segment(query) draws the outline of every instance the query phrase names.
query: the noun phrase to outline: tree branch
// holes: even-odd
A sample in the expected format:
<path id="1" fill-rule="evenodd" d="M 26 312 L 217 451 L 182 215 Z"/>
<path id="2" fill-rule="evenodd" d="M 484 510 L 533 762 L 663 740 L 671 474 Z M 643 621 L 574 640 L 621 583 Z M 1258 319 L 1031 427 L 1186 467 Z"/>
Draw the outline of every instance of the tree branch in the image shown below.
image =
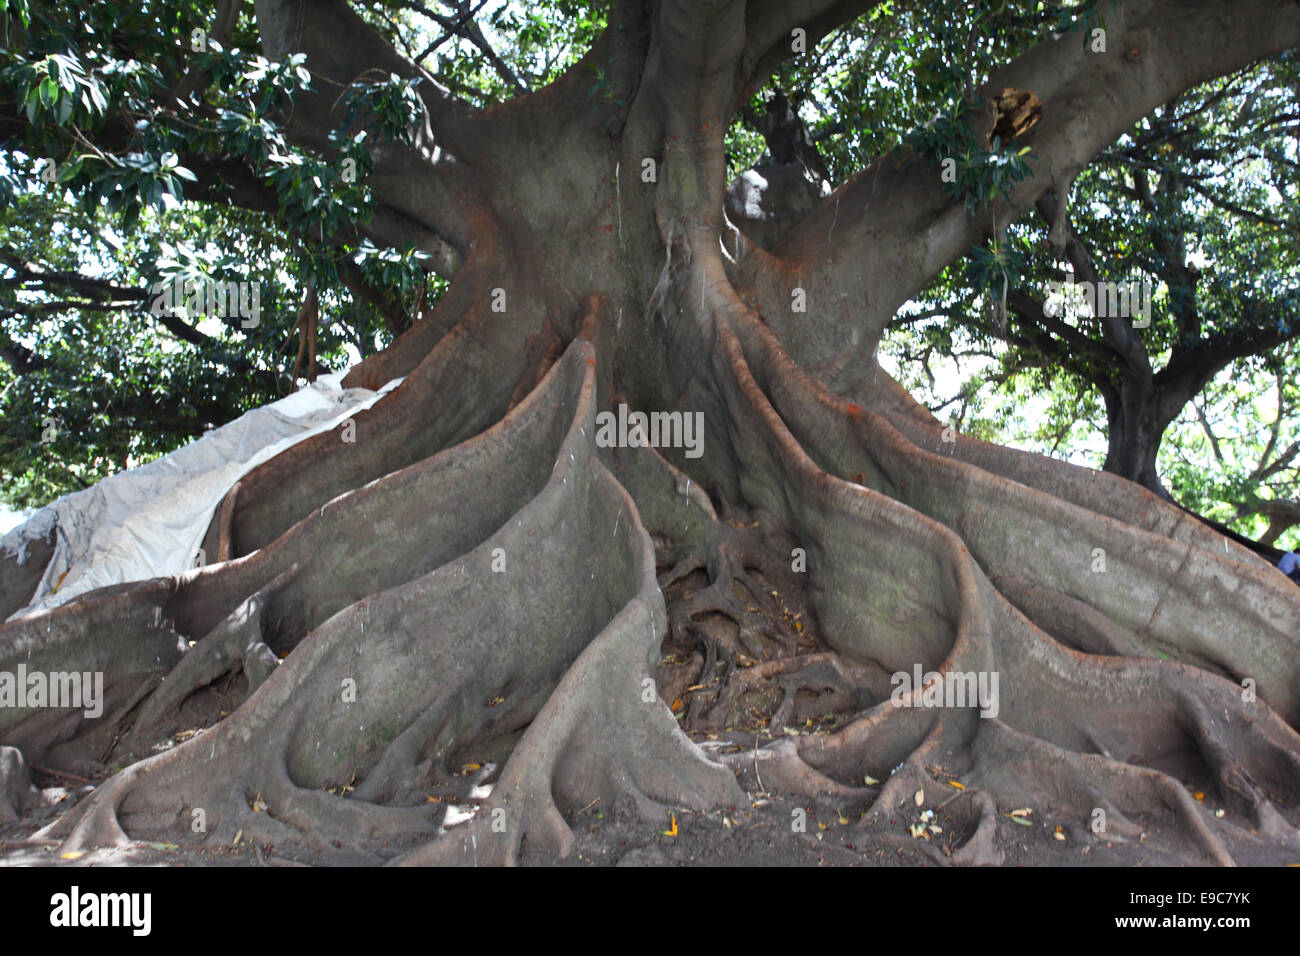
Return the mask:
<path id="1" fill-rule="evenodd" d="M 1016 290 L 1008 293 L 1007 304 L 1020 318 L 1023 323 L 1057 339 L 1075 355 L 1085 355 L 1117 371 L 1122 357 L 1112 348 L 1106 347 L 1054 316 L 1046 314 L 1044 303 L 1022 291 Z"/>
<path id="2" fill-rule="evenodd" d="M 382 76 L 391 73 L 406 79 L 421 77 L 417 91 L 426 109 L 428 129 L 417 138 L 417 150 L 432 148 L 431 138 L 468 162 L 477 158 L 484 143 L 475 134 L 474 121 L 479 111 L 438 84 L 428 73 L 402 56 L 343 0 L 316 0 L 309 5 L 295 0 L 255 0 L 256 15 L 265 55 L 274 60 L 296 51 L 307 54 L 307 66 L 316 82 L 316 93 L 297 98 L 290 127 L 298 140 L 311 143 L 323 151 L 329 151 L 328 133 L 338 122 L 333 114 L 340 93 L 362 75 L 379 70 Z"/>
<path id="3" fill-rule="evenodd" d="M 1183 90 L 1213 77 L 1233 72 L 1257 60 L 1300 45 L 1300 19 L 1291 0 L 1132 0 L 1107 18 L 1107 53 L 1092 53 L 1075 32 L 1045 40 L 990 78 L 981 90 L 986 98 L 1005 88 L 1032 91 L 1043 103 L 1041 120 L 1025 140 L 1037 154 L 1029 163 L 1035 175 L 1018 184 L 1009 201 L 996 201 L 987 214 L 968 219 L 964 205 L 943 192 L 939 168 L 920 162 L 900 166 L 894 157 L 882 157 L 831 194 L 773 250 L 786 274 L 797 273 L 811 301 L 820 302 L 825 330 L 808 332 L 809 322 L 801 322 L 799 335 L 783 336 L 797 361 L 814 369 L 828 366 L 847 338 L 858 340 L 858 355 L 871 356 L 883 329 L 898 308 L 950 263 L 1027 209 L 1045 192 L 1070 181 L 1099 152 L 1135 122 Z M 789 290 L 768 258 L 752 254 L 743 264 L 742 280 L 775 318 L 789 312 Z M 869 372 L 866 362 L 830 378 L 831 387 L 844 389 Z"/>
<path id="4" fill-rule="evenodd" d="M 1035 207 L 1049 229 L 1064 237 L 1064 252 L 1071 263 L 1078 281 L 1093 283 L 1093 289 L 1098 288 L 1099 278 L 1089 251 L 1074 231 L 1064 202 L 1054 202 L 1047 193 L 1037 199 Z M 1152 373 L 1149 357 L 1141 341 L 1135 333 L 1130 322 L 1125 322 L 1122 317 L 1102 308 L 1098 318 L 1107 341 L 1132 374 L 1149 379 Z"/>
<path id="5" fill-rule="evenodd" d="M 738 91 L 737 104 L 745 102 L 759 89 L 782 62 L 795 54 L 792 48 L 792 31 L 799 27 L 806 32 L 806 49 L 809 54 L 818 42 L 833 30 L 879 5 L 881 0 L 766 0 L 750 0 L 746 7 L 746 37 L 741 63 L 742 80 Z"/>
<path id="6" fill-rule="evenodd" d="M 1214 433 L 1202 406 L 1201 402 L 1193 401 L 1193 405 L 1202 428 L 1210 442 L 1214 456 L 1221 467 L 1225 467 L 1225 462 L 1219 444 L 1217 437 Z"/>

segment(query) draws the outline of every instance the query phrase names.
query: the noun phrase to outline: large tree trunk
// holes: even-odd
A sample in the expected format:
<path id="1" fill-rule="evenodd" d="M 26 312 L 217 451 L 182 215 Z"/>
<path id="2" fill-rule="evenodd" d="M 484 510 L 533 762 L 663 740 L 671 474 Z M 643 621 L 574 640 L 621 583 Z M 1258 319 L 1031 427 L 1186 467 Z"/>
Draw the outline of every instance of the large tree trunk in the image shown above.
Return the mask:
<path id="1" fill-rule="evenodd" d="M 1185 403 L 1180 401 L 1170 414 L 1170 407 L 1175 405 L 1163 390 L 1155 386 L 1149 375 L 1126 376 L 1120 388 L 1103 390 L 1107 413 L 1107 452 L 1103 470 L 1139 484 L 1161 497 L 1172 500 L 1159 475 L 1157 461 L 1163 435 Z"/>
<path id="2" fill-rule="evenodd" d="M 356 442 L 321 434 L 265 464 L 241 480 L 220 546 L 231 559 L 173 577 L 110 588 L 0 628 L 0 668 L 104 670 L 110 695 L 103 720 L 47 710 L 0 709 L 0 737 L 32 762 L 81 774 L 126 764 L 49 830 L 70 848 L 134 838 L 291 840 L 326 849 L 343 845 L 413 862 L 542 860 L 573 846 L 564 810 L 628 800 L 645 815 L 739 804 L 743 787 L 860 801 L 867 833 L 898 838 L 891 817 L 919 791 L 960 793 L 942 812 L 968 835 L 954 860 L 996 863 L 1009 821 L 998 808 L 1048 807 L 1086 841 L 1101 809 L 1109 841 L 1139 841 L 1159 860 L 1293 859 L 1300 760 L 1300 601 L 1292 584 L 1253 555 L 1131 482 L 949 434 L 874 364 L 874 343 L 892 310 L 984 228 L 942 201 L 938 170 L 880 164 L 834 192 L 768 253 L 751 247 L 724 221 L 723 133 L 735 108 L 785 54 L 796 25 L 814 39 L 870 3 L 627 2 L 614 3 L 610 28 L 586 59 L 548 89 L 478 115 L 423 84 L 430 120 L 414 150 L 386 152 L 375 181 L 390 206 L 457 250 L 464 263 L 434 311 L 352 374 L 349 385 L 407 381 L 356 420 Z M 1110 27 L 1110 60 L 1051 39 L 991 82 L 1033 89 L 1045 102 L 1038 173 L 1012 201 L 1021 210 L 1148 108 L 1187 84 L 1300 42 L 1291 0 L 1126 3 Z M 258 17 L 270 56 L 302 48 L 315 74 L 345 84 L 369 67 L 414 74 L 338 0 L 310 5 L 258 0 Z M 703 450 L 602 446 L 599 415 L 625 403 L 635 411 L 703 414 Z M 896 694 L 891 675 L 920 669 L 999 676 L 997 707 L 933 706 L 925 689 Z M 503 765 L 493 791 L 470 822 L 443 833 L 425 794 L 470 800 L 462 762 Z M 784 736 L 786 718 L 832 708 L 846 721 L 830 735 Z M 297 104 L 293 129 L 303 143 L 324 131 L 333 94 Z M 205 706 L 202 689 L 234 672 L 242 702 L 226 717 Z M 156 754 L 177 730 L 203 725 L 198 736 Z M 592 64 L 605 66 L 609 89 L 590 95 Z M 1208 792 L 1226 815 L 1207 814 L 1192 791 Z M 680 722 L 665 704 L 684 698 Z"/>

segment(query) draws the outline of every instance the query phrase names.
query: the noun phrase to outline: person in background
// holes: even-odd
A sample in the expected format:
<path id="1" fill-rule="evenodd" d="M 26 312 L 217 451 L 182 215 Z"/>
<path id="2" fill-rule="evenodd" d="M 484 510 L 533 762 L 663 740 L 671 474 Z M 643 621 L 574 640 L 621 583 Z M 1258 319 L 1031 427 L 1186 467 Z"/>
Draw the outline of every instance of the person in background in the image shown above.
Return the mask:
<path id="1" fill-rule="evenodd" d="M 1282 556 L 1277 565 L 1278 569 L 1289 577 L 1298 584 L 1300 584 L 1300 555 L 1295 551 L 1288 551 Z"/>

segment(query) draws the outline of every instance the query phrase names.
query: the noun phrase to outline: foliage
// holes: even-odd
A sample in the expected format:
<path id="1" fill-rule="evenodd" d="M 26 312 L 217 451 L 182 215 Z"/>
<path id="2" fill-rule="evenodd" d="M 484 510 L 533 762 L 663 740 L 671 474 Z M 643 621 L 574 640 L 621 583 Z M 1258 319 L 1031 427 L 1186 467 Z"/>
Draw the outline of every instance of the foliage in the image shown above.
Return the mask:
<path id="1" fill-rule="evenodd" d="M 65 8 L 42 3 L 7 7 L 0 72 L 0 101 L 9 102 L 27 122 L 20 137 L 6 136 L 0 148 L 0 343 L 7 361 L 0 365 L 0 499 L 20 507 L 34 506 L 128 466 L 167 452 L 204 431 L 291 390 L 285 346 L 308 284 L 317 288 L 323 317 L 318 333 L 317 358 L 325 368 L 338 368 L 385 345 L 395 330 L 376 305 L 355 296 L 349 277 L 371 284 L 375 298 L 401 313 L 421 293 L 432 302 L 445 284 L 427 273 L 421 251 L 378 248 L 357 234 L 374 209 L 367 181 L 374 141 L 407 140 L 418 109 L 412 84 L 394 77 L 363 79 L 348 90 L 342 122 L 329 136 L 338 153 L 325 157 L 288 145 L 278 119 L 313 82 L 302 55 L 272 63 L 260 55 L 249 10 L 225 45 L 206 34 L 211 10 L 197 3 L 165 4 L 150 1 Z M 163 323 L 151 307 L 160 282 L 257 282 L 263 311 L 256 324 L 229 316 L 184 315 Z M 237 188 L 258 195 L 261 209 L 246 209 L 233 200 Z M 202 163 L 202 177 L 181 161 L 186 155 Z"/>

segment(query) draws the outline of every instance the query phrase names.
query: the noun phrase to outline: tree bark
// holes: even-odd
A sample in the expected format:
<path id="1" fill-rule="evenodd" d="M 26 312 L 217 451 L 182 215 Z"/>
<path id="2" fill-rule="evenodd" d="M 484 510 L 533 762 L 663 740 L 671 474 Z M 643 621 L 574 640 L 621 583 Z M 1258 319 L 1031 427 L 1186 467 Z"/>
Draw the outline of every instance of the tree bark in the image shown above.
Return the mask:
<path id="1" fill-rule="evenodd" d="M 1163 498 L 1172 500 L 1159 475 L 1157 460 L 1163 435 L 1191 396 L 1182 399 L 1171 397 L 1166 389 L 1156 387 L 1151 376 L 1124 375 L 1121 386 L 1102 390 L 1107 410 L 1107 453 L 1103 466 L 1104 470 L 1139 484 Z"/>

